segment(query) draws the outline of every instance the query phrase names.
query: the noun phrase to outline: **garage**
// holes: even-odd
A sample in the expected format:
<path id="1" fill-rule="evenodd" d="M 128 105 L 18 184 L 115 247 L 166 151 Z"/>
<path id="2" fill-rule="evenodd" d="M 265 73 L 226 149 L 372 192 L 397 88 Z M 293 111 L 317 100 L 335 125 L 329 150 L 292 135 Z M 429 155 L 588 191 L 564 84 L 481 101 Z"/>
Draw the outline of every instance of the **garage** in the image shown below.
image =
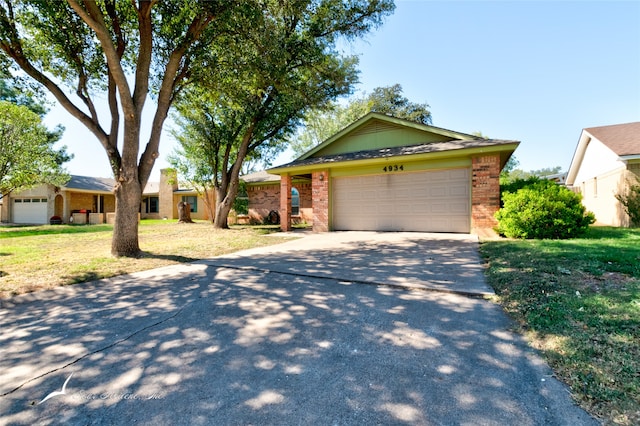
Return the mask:
<path id="1" fill-rule="evenodd" d="M 312 214 L 311 221 L 314 232 L 326 232 L 335 230 L 374 231 L 399 231 L 476 233 L 480 235 L 493 235 L 497 221 L 494 214 L 500 209 L 500 173 L 520 142 L 512 140 L 492 139 L 441 128 L 374 112 L 370 112 L 291 162 L 268 170 L 268 174 L 279 175 L 280 186 L 277 198 L 283 231 L 292 230 L 293 205 L 290 197 L 281 195 L 291 193 L 293 187 L 301 182 L 310 183 L 312 191 L 304 202 L 311 205 Z"/>
<path id="2" fill-rule="evenodd" d="M 332 182 L 333 217 L 333 230 L 382 231 L 454 232 L 465 233 L 470 232 L 471 219 L 470 214 L 470 168 L 453 169 L 408 173 L 393 173 L 374 175 L 334 178 Z"/>
<path id="3" fill-rule="evenodd" d="M 47 223 L 47 198 L 13 198 L 14 207 L 13 211 L 14 223 L 27 224 L 43 224 Z"/>

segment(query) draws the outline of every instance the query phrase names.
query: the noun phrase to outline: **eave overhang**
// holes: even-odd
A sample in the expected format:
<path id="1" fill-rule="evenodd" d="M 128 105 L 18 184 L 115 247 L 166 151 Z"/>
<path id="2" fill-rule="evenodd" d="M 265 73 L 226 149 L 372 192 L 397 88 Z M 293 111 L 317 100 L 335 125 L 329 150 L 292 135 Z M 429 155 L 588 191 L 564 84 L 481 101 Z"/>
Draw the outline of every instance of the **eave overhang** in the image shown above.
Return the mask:
<path id="1" fill-rule="evenodd" d="M 469 157 L 491 153 L 500 153 L 502 167 L 506 163 L 511 155 L 519 145 L 520 141 L 481 139 L 474 140 L 460 140 L 392 148 L 386 148 L 375 150 L 333 155 L 321 157 L 301 158 L 290 163 L 267 170 L 268 173 L 276 175 L 288 175 L 303 174 L 318 170 L 356 167 L 383 163 L 387 161 L 397 161 L 401 160 L 412 161 L 432 161 L 456 157 Z"/>

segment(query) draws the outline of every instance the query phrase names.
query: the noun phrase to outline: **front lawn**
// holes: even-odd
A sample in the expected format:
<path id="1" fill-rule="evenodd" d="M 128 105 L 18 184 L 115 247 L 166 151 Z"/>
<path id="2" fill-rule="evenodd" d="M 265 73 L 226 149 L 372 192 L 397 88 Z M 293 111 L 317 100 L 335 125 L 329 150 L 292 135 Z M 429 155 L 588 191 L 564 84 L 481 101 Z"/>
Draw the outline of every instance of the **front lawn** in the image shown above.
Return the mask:
<path id="1" fill-rule="evenodd" d="M 481 253 L 488 264 L 487 277 L 504 308 L 516 321 L 533 346 L 541 351 L 559 378 L 570 386 L 573 396 L 580 405 L 609 424 L 640 425 L 640 230 L 592 227 L 585 238 L 566 240 L 508 240 L 486 241 L 481 244 Z"/>
<path id="2" fill-rule="evenodd" d="M 264 228 L 248 227 L 217 231 L 209 222 L 197 222 L 193 224 L 179 224 L 175 221 L 162 221 L 142 220 L 139 229 L 140 248 L 144 251 L 142 258 L 115 258 L 110 254 L 112 231 L 112 225 L 48 225 L 24 227 L 0 226 L 0 298 L 65 285 L 150 269 L 171 264 L 194 261 L 244 249 L 283 242 L 286 238 L 266 235 L 277 231 L 276 227 Z"/>

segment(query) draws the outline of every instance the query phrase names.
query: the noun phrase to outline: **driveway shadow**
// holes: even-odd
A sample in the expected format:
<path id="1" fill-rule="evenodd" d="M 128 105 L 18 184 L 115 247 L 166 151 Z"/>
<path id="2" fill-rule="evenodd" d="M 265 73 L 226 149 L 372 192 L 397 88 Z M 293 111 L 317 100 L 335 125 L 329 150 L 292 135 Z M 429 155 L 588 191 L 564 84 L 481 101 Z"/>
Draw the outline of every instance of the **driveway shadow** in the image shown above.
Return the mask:
<path id="1" fill-rule="evenodd" d="M 416 291 L 354 283 L 336 272 L 341 267 L 337 261 L 322 280 L 298 274 L 243 269 L 243 262 L 226 267 L 202 263 L 174 266 L 61 289 L 30 300 L 26 296 L 0 310 L 0 423 L 13 424 L 280 424 L 597 424 L 573 404 L 563 386 L 553 379 L 551 371 L 517 336 L 507 331 L 509 322 L 498 306 L 485 300 L 448 293 Z M 351 265 L 361 264 L 363 275 L 370 263 L 365 254 L 354 254 Z M 72 372 L 65 393 L 38 404 L 51 392 L 59 390 Z M 401 255 L 390 246 L 383 249 L 390 258 Z M 419 266 L 407 263 L 397 272 L 417 270 Z M 324 260 L 331 261 L 333 253 L 319 253 Z M 320 263 L 302 258 L 308 267 Z M 408 242 L 411 251 L 421 243 Z"/>
<path id="2" fill-rule="evenodd" d="M 327 234 L 315 234 L 273 247 L 255 249 L 219 257 L 203 262 L 209 265 L 251 269 L 284 273 L 291 275 L 333 279 L 361 283 L 377 284 L 427 290 L 433 290 L 478 296 L 495 294 L 484 279 L 484 271 L 478 252 L 478 243 L 475 237 L 464 234 L 387 233 L 373 232 L 339 232 Z"/>

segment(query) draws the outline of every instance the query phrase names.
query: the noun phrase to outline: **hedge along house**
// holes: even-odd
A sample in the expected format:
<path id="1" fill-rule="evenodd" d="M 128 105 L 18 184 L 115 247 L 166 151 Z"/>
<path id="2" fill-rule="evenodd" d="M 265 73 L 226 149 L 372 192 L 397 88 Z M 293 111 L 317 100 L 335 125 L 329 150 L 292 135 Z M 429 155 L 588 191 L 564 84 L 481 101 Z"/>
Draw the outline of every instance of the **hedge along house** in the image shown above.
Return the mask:
<path id="1" fill-rule="evenodd" d="M 280 176 L 279 205 L 281 228 L 285 231 L 290 230 L 296 201 L 291 189 L 305 182 L 310 190 L 309 210 L 314 231 L 349 230 L 479 233 L 496 226 L 494 215 L 500 206 L 499 174 L 519 144 L 519 141 L 487 139 L 408 121 L 376 113 L 369 113 L 291 163 L 270 169 L 267 173 Z M 300 207 L 304 206 L 304 197 L 300 196 Z"/>

